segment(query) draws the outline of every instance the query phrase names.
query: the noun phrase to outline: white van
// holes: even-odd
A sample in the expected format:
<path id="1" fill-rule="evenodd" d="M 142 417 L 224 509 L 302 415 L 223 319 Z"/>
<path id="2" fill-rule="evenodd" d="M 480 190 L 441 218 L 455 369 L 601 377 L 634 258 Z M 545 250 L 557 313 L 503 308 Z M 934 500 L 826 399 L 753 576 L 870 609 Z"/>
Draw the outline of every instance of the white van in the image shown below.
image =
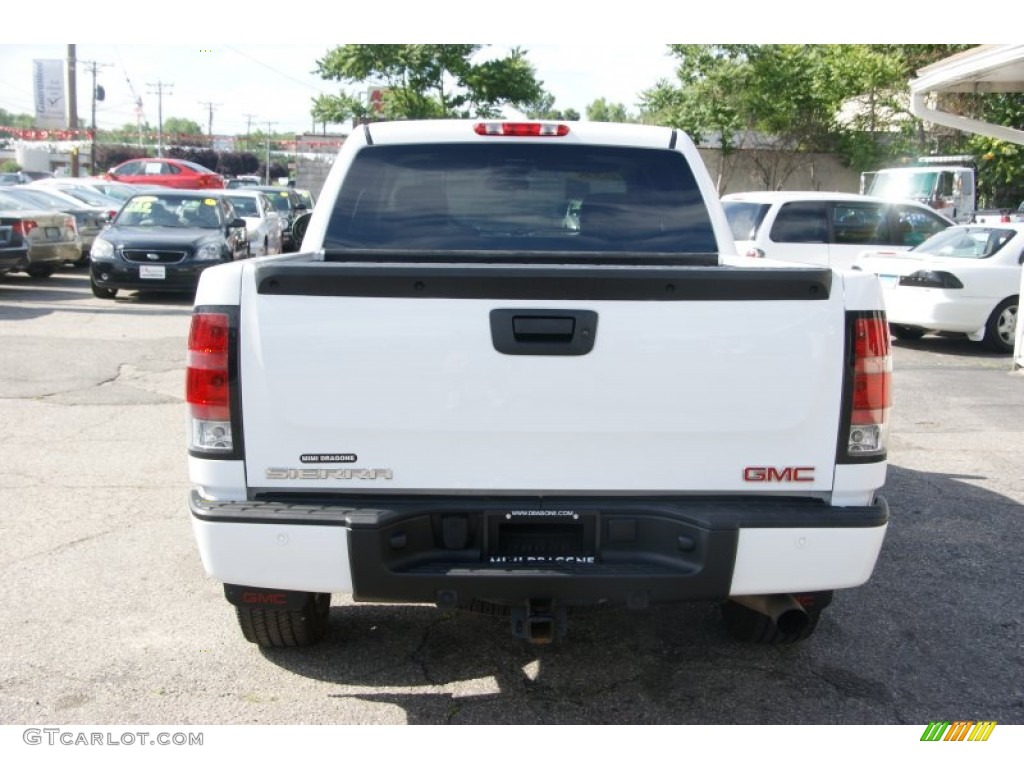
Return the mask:
<path id="1" fill-rule="evenodd" d="M 740 255 L 826 265 L 838 268 L 849 268 L 860 252 L 882 246 L 899 250 L 909 249 L 933 234 L 953 224 L 952 220 L 923 205 L 910 201 L 896 202 L 882 198 L 835 192 L 751 192 L 724 195 L 721 199 Z"/>

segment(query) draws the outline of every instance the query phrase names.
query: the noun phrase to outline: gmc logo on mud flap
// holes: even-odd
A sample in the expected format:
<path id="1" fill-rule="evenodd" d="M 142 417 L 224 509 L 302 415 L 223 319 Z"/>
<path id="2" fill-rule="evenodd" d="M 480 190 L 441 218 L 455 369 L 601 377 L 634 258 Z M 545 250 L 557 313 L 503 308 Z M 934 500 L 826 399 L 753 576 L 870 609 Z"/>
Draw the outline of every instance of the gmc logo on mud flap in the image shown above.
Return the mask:
<path id="1" fill-rule="evenodd" d="M 814 482 L 814 467 L 786 467 L 782 468 L 770 467 L 746 467 L 743 471 L 743 478 L 745 482 L 760 482 L 765 483 L 780 482 Z"/>
<path id="2" fill-rule="evenodd" d="M 242 602 L 248 604 L 256 604 L 282 606 L 287 605 L 287 596 L 282 593 L 265 593 L 243 592 L 241 598 Z"/>

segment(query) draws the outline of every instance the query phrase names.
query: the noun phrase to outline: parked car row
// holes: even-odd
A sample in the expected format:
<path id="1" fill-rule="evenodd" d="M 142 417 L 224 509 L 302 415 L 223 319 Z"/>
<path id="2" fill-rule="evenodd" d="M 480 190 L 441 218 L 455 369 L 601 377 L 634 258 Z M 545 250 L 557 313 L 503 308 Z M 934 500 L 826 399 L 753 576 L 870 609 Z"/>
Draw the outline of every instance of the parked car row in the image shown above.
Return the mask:
<path id="1" fill-rule="evenodd" d="M 82 243 L 78 233 L 74 217 L 60 210 L 42 208 L 15 197 L 6 188 L 0 191 L 0 273 L 23 271 L 33 278 L 49 277 L 66 262 L 77 262 L 82 256 Z"/>
<path id="2" fill-rule="evenodd" d="M 1024 260 L 1024 224 L 996 222 L 960 226 L 923 204 L 841 193 L 805 192 L 755 192 L 724 195 L 721 200 L 740 255 L 875 272 L 882 282 L 893 336 L 914 340 L 930 332 L 960 332 L 1000 353 L 1012 353 L 1018 312 L 1021 271 Z M 82 263 L 91 252 L 91 282 L 95 296 L 112 299 L 121 288 L 192 291 L 206 266 L 237 258 L 270 255 L 299 248 L 306 218 L 315 201 L 310 193 L 288 187 L 261 185 L 248 178 L 233 186 L 186 192 L 162 183 L 141 183 L 146 174 L 131 174 L 111 173 L 131 183 L 101 179 L 49 179 L 0 188 L 0 272 L 25 271 L 35 278 L 49 276 L 65 261 Z M 183 178 L 207 171 L 186 168 L 175 175 Z"/>
<path id="3" fill-rule="evenodd" d="M 149 158 L 124 162 L 102 177 L 50 177 L 38 179 L 20 173 L 10 174 L 9 184 L 1 188 L 10 195 L 0 206 L 19 212 L 63 212 L 73 217 L 73 228 L 65 228 L 67 241 L 77 240 L 77 253 L 70 257 L 73 247 L 66 244 L 60 249 L 70 262 L 80 266 L 88 263 L 96 238 L 113 222 L 124 205 L 142 194 L 159 195 L 171 189 L 197 188 L 219 200 L 227 190 L 223 178 L 203 167 L 187 161 Z M 312 209 L 313 197 L 310 192 L 289 187 L 260 185 L 258 177 L 239 177 L 244 185 L 231 189 L 232 218 L 243 220 L 246 226 L 245 255 L 264 256 L 296 249 L 302 239 L 293 235 L 294 222 L 301 214 Z M 0 272 L 30 270 L 33 277 L 46 277 L 61 264 L 51 264 L 52 243 L 41 241 L 37 235 L 22 242 L 17 233 L 24 228 L 10 224 L 3 234 L 4 259 L 0 261 Z"/>
<path id="4" fill-rule="evenodd" d="M 996 220 L 983 224 L 960 225 L 922 204 L 911 201 L 899 202 L 861 195 L 813 192 L 761 192 L 724 195 L 722 201 L 739 253 L 750 256 L 875 272 L 881 281 L 892 335 L 902 339 L 918 339 L 929 333 L 962 333 L 1000 354 L 1012 353 L 1015 339 L 1022 265 L 1024 261 L 1024 223 Z"/>

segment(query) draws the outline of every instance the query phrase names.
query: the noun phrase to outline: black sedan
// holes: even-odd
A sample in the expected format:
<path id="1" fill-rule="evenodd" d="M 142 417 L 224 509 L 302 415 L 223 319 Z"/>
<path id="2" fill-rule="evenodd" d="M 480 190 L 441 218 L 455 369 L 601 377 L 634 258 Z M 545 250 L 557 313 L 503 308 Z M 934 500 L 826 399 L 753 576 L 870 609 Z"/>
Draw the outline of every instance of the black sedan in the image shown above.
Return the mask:
<path id="1" fill-rule="evenodd" d="M 169 189 L 136 195 L 126 202 L 112 223 L 94 242 L 91 254 L 90 275 L 93 294 L 99 298 L 114 298 L 119 289 L 143 291 L 194 292 L 203 269 L 249 256 L 245 220 L 239 217 L 231 203 L 219 191 L 190 191 Z"/>

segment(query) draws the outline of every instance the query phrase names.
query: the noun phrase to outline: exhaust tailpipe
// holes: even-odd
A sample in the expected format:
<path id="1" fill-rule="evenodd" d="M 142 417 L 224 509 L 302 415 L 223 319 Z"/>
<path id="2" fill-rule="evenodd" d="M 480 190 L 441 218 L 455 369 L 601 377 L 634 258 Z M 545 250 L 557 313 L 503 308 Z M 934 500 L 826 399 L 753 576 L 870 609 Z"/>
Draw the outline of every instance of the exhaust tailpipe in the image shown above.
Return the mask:
<path id="1" fill-rule="evenodd" d="M 735 602 L 770 618 L 779 630 L 784 633 L 793 634 L 802 632 L 809 624 L 810 618 L 801 604 L 791 594 L 779 594 L 775 595 L 755 595 L 731 596 L 729 599 Z"/>

